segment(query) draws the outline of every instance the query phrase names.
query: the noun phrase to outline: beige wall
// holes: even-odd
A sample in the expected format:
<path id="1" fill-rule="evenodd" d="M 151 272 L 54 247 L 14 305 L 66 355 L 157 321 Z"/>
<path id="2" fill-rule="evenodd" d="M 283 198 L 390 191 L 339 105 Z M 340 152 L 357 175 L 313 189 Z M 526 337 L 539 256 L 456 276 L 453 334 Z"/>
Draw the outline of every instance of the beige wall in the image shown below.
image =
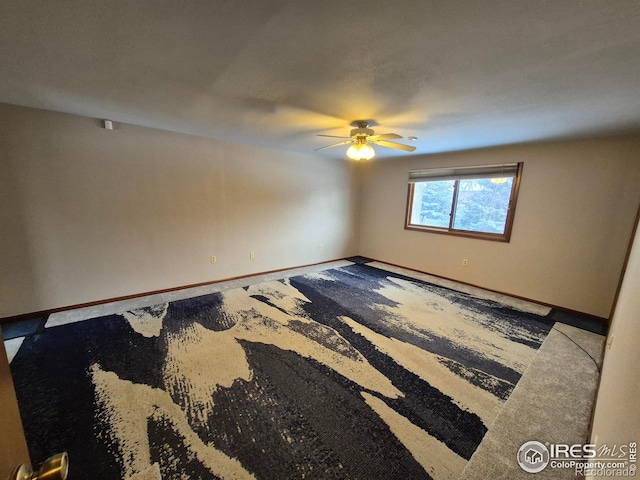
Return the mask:
<path id="1" fill-rule="evenodd" d="M 361 203 L 359 254 L 453 279 L 602 317 L 609 316 L 640 197 L 640 137 L 621 137 L 607 139 L 527 145 L 444 154 L 420 156 L 373 162 L 362 166 L 363 188 Z M 404 230 L 404 221 L 408 170 L 451 165 L 493 164 L 524 161 L 524 170 L 510 244 Z M 462 258 L 470 260 L 467 267 L 462 266 Z"/>
<path id="2" fill-rule="evenodd" d="M 637 345 L 640 338 L 640 267 L 640 235 L 636 234 L 609 333 L 594 418 L 591 441 L 599 445 L 619 445 L 631 442 L 640 443 L 640 415 L 638 415 L 638 400 L 640 396 L 640 377 L 637 372 L 640 364 L 640 350 Z"/>
<path id="3" fill-rule="evenodd" d="M 263 149 L 117 123 L 114 131 L 105 130 L 93 119 L 0 104 L 0 317 L 225 278 L 341 258 L 357 253 L 355 247 L 356 179 L 348 162 Z M 217 264 L 209 262 L 212 255 L 217 255 Z M 256 253 L 255 261 L 248 258 L 251 251 Z"/>
<path id="4" fill-rule="evenodd" d="M 606 318 L 609 314 L 640 195 L 640 136 L 522 146 L 382 160 L 358 165 L 361 184 L 348 162 L 276 151 L 116 123 L 116 131 L 106 131 L 93 119 L 0 104 L 0 317 L 328 260 L 358 254 Z M 403 229 L 408 170 L 446 165 L 464 165 L 524 161 L 525 165 L 511 243 L 501 243 L 408 231 Z M 249 251 L 256 251 L 256 260 L 249 260 Z M 217 255 L 218 263 L 211 265 L 210 256 Z M 462 258 L 469 258 L 468 267 L 462 267 Z"/>

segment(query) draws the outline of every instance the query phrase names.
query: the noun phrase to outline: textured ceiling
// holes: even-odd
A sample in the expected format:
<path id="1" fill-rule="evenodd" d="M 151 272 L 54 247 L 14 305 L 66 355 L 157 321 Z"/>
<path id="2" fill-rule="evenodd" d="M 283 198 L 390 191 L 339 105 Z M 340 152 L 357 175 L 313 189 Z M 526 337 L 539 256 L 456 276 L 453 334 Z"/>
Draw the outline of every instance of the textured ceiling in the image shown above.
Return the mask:
<path id="1" fill-rule="evenodd" d="M 316 134 L 346 135 L 353 119 L 374 119 L 376 132 L 418 137 L 416 154 L 532 141 L 640 132 L 640 2 L 633 0 L 436 0 L 368 0 L 297 0 L 121 1 L 69 0 L 62 2 L 22 0 L 0 2 L 0 102 L 41 108 L 306 153 L 333 142 Z M 318 152 L 327 156 L 344 156 L 344 147 Z M 399 155 L 396 151 L 377 148 L 378 155 Z"/>

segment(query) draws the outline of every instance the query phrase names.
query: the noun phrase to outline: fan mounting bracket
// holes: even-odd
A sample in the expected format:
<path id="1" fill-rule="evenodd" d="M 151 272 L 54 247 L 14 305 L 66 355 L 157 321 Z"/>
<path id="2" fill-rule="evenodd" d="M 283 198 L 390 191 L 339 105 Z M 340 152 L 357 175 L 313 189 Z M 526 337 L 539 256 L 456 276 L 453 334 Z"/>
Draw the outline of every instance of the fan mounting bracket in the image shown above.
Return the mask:
<path id="1" fill-rule="evenodd" d="M 376 127 L 380 125 L 374 120 L 372 119 L 358 119 L 360 120 L 355 120 L 350 123 L 350 126 L 355 127 L 361 128 Z"/>

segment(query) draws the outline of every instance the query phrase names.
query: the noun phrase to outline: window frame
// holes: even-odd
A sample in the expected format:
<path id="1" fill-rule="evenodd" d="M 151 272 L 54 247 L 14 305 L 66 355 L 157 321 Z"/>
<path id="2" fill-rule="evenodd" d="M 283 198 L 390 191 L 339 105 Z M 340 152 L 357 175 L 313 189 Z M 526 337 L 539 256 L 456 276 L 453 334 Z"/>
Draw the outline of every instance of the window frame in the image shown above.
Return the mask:
<path id="1" fill-rule="evenodd" d="M 510 242 L 517 201 L 523 169 L 523 161 L 516 163 L 516 172 L 513 179 L 505 224 L 504 233 L 500 234 L 457 229 L 453 228 L 453 224 L 458 193 L 459 181 L 466 178 L 462 175 L 457 178 L 453 178 L 455 174 L 445 178 L 455 180 L 449 223 L 448 227 L 425 226 L 410 223 L 414 198 L 414 192 L 416 183 L 422 183 L 430 181 L 440 181 L 444 179 L 436 176 L 428 180 L 409 182 L 405 215 L 405 230 L 415 231 L 448 235 L 509 243 Z M 481 178 L 492 178 L 490 176 Z M 468 167 L 459 167 L 463 169 Z"/>

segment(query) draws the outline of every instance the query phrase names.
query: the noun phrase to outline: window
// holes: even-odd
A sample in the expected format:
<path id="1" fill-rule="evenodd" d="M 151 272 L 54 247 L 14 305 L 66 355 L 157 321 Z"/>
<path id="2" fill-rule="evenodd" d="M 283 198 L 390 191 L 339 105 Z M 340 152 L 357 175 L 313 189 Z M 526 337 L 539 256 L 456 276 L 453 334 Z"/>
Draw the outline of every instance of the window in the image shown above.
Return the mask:
<path id="1" fill-rule="evenodd" d="M 480 238 L 484 239 L 508 242 L 510 238 L 523 163 L 512 164 L 432 169 L 409 172 L 409 188 L 405 229 Z"/>

